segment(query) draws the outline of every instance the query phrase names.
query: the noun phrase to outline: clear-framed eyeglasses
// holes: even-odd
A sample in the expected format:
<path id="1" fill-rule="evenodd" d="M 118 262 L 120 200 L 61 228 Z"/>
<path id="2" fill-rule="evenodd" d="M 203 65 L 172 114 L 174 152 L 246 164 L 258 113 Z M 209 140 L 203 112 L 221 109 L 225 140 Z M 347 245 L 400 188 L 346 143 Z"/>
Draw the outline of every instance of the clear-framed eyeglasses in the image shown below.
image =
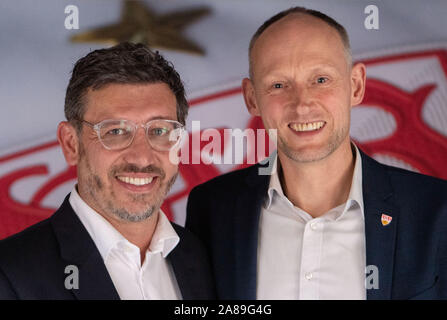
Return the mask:
<path id="1" fill-rule="evenodd" d="M 148 143 L 157 151 L 168 151 L 179 145 L 185 132 L 184 126 L 179 122 L 172 120 L 158 119 L 149 121 L 145 124 L 137 124 L 130 120 L 121 120 L 107 119 L 95 124 L 93 124 L 85 120 L 79 119 L 79 121 L 86 124 L 95 130 L 100 141 L 107 150 L 121 150 L 130 146 L 134 138 L 139 127 L 142 127 L 145 131 Z"/>

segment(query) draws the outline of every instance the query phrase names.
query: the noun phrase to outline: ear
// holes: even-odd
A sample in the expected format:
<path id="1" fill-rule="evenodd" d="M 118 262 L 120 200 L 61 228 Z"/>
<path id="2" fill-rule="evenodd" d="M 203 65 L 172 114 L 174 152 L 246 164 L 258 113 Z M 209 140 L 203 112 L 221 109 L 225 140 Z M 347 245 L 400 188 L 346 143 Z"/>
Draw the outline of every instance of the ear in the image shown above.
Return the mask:
<path id="1" fill-rule="evenodd" d="M 366 66 L 362 63 L 357 63 L 352 67 L 351 74 L 351 107 L 359 104 L 362 102 L 364 95 L 366 83 Z"/>
<path id="2" fill-rule="evenodd" d="M 79 158 L 79 139 L 75 128 L 67 121 L 62 121 L 64 122 L 59 123 L 57 130 L 57 137 L 67 163 L 71 166 L 78 164 Z"/>
<path id="3" fill-rule="evenodd" d="M 260 116 L 260 111 L 257 105 L 256 100 L 254 89 L 252 82 L 249 78 L 244 78 L 242 81 L 242 86 L 245 104 L 249 113 L 254 116 Z"/>

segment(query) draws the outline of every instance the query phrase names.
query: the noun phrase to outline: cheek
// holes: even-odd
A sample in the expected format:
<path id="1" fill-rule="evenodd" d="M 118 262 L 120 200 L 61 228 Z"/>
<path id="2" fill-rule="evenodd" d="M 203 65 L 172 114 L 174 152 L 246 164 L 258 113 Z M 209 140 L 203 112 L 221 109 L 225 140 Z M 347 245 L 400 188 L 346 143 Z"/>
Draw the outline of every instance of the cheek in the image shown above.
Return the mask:
<path id="1" fill-rule="evenodd" d="M 267 97 L 261 101 L 260 108 L 261 117 L 265 123 L 272 124 L 280 122 L 282 118 L 284 118 L 286 111 L 285 105 L 287 105 L 286 99 L 275 97 Z"/>
<path id="2" fill-rule="evenodd" d="M 89 149 L 85 150 L 85 153 L 82 155 L 83 159 L 82 161 L 87 168 L 88 172 L 84 172 L 81 174 L 93 174 L 100 177 L 103 181 L 108 175 L 108 172 L 113 164 L 114 160 L 113 156 L 109 153 L 105 149 L 101 147 L 99 148 L 95 146 L 90 146 Z"/>
<path id="3" fill-rule="evenodd" d="M 177 173 L 178 169 L 178 165 L 171 162 L 169 155 L 169 152 L 167 152 L 158 158 L 160 165 L 160 166 L 164 171 L 166 175 L 166 179 L 168 179 L 170 178 Z"/>
<path id="4" fill-rule="evenodd" d="M 350 120 L 350 108 L 345 105 L 340 105 L 339 103 L 338 108 L 337 108 L 332 112 L 332 116 L 334 120 L 334 127 L 338 130 L 349 130 Z"/>
<path id="5" fill-rule="evenodd" d="M 260 97 L 259 102 L 260 100 L 260 105 L 266 108 L 274 109 L 278 109 L 293 102 L 295 100 L 294 99 L 289 92 L 288 94 L 286 90 L 281 91 L 283 92 L 277 92 L 274 94 L 266 94 Z"/>
<path id="6" fill-rule="evenodd" d="M 341 88 L 337 90 L 331 90 L 323 93 L 323 92 L 318 95 L 318 100 L 321 101 L 324 106 L 326 106 L 327 110 L 335 119 L 339 120 L 343 120 L 349 118 L 350 112 L 350 99 L 349 95 L 345 89 L 346 88 Z"/>

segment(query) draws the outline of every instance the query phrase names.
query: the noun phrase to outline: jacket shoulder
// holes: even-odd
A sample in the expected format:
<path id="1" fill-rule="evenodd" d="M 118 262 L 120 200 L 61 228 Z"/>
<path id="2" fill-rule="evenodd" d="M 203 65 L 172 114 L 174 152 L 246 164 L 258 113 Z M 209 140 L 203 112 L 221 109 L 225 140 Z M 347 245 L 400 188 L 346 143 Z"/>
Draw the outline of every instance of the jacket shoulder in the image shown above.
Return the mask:
<path id="1" fill-rule="evenodd" d="M 33 256 L 37 257 L 47 250 L 49 244 L 55 244 L 55 237 L 50 223 L 50 219 L 46 219 L 34 225 L 33 225 L 18 233 L 10 236 L 0 241 L 0 265 L 17 260 L 24 260 Z"/>
<path id="2" fill-rule="evenodd" d="M 171 223 L 181 240 L 171 254 L 170 258 L 177 280 L 179 286 L 183 294 L 183 298 L 187 300 L 192 299 L 216 299 L 214 281 L 212 275 L 210 262 L 208 254 L 202 242 L 192 233 L 188 230 L 174 223 Z"/>
<path id="3" fill-rule="evenodd" d="M 442 179 L 401 168 L 383 164 L 361 152 L 363 165 L 363 178 L 367 180 L 371 185 L 379 181 L 382 183 L 387 181 L 379 179 L 382 177 L 387 177 L 392 186 L 394 192 L 402 196 L 408 195 L 416 199 L 422 196 L 430 194 L 434 196 L 440 194 L 446 195 L 447 189 L 447 181 Z"/>
<path id="4" fill-rule="evenodd" d="M 184 227 L 181 226 L 173 222 L 171 222 L 171 224 L 178 235 L 180 239 L 179 245 L 180 244 L 190 246 L 194 248 L 200 249 L 204 248 L 200 240 L 190 231 Z"/>
<path id="5" fill-rule="evenodd" d="M 392 181 L 394 186 L 398 186 L 402 190 L 418 192 L 422 194 L 428 192 L 437 194 L 440 193 L 447 193 L 447 181 L 439 178 L 415 172 L 404 169 L 386 165 L 382 165 L 387 171 Z"/>
<path id="6" fill-rule="evenodd" d="M 52 293 L 54 278 L 62 278 L 58 283 L 63 284 L 63 275 L 64 266 L 59 254 L 60 250 L 49 218 L 32 226 L 18 233 L 0 241 L 0 286 L 5 287 L 0 292 L 0 299 L 45 299 L 59 296 Z M 67 290 L 63 290 L 65 294 L 69 294 Z"/>
<path id="7" fill-rule="evenodd" d="M 241 187 L 246 184 L 247 180 L 253 177 L 257 176 L 257 171 L 260 166 L 259 164 L 255 164 L 246 168 L 240 169 L 223 174 L 209 180 L 193 188 L 193 191 L 205 191 L 212 192 L 225 190 L 224 191 L 230 192 Z"/>
<path id="8" fill-rule="evenodd" d="M 171 222 L 171 224 L 174 228 L 180 239 L 180 240 L 177 246 L 178 251 L 188 252 L 191 256 L 191 258 L 195 257 L 196 258 L 200 257 L 200 259 L 205 258 L 203 259 L 208 259 L 205 247 L 202 241 L 192 232 L 190 230 L 175 223 Z"/>

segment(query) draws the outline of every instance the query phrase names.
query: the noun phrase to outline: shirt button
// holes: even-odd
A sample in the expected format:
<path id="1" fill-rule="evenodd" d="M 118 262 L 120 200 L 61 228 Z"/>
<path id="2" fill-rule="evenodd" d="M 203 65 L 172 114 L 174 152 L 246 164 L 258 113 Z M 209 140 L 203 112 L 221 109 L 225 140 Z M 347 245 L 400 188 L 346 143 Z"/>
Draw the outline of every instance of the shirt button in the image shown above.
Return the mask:
<path id="1" fill-rule="evenodd" d="M 316 222 L 312 222 L 310 226 L 312 230 L 317 230 L 318 228 L 318 223 Z"/>
<path id="2" fill-rule="evenodd" d="M 309 272 L 305 274 L 305 278 L 308 280 L 311 280 L 313 276 L 312 272 Z"/>

